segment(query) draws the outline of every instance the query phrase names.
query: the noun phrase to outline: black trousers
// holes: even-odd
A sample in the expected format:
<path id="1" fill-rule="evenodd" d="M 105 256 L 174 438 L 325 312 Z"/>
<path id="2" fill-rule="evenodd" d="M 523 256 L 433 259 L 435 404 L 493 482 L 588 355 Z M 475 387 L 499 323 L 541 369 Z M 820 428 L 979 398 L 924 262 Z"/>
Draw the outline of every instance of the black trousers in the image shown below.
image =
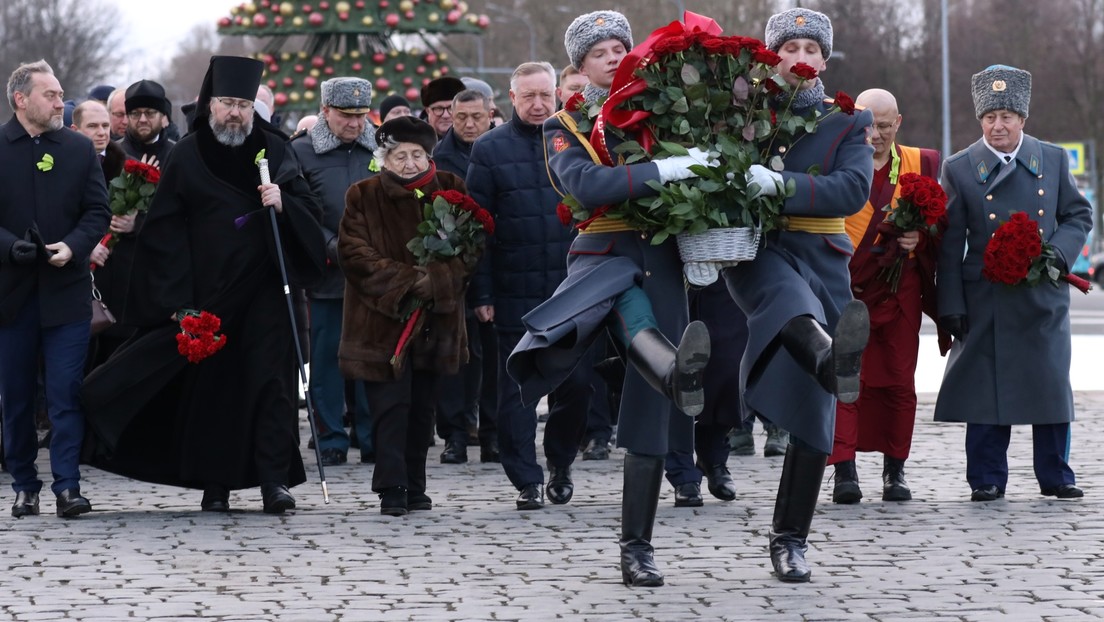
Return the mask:
<path id="1" fill-rule="evenodd" d="M 398 486 L 404 487 L 410 492 L 420 493 L 426 491 L 426 460 L 433 423 L 433 403 L 437 374 L 428 371 L 412 370 L 409 362 L 400 378 L 390 382 L 365 382 L 366 395 L 372 418 L 376 457 L 372 486 L 373 491 L 380 492 Z"/>
<path id="2" fill-rule="evenodd" d="M 495 439 L 498 401 L 497 388 L 498 365 L 497 348 L 497 335 L 493 323 L 478 322 L 473 313 L 469 311 L 466 318 L 466 326 L 469 342 L 469 362 L 461 366 L 457 374 L 441 377 L 438 382 L 438 394 L 436 402 L 436 423 L 438 436 L 444 440 L 466 448 L 468 442 L 468 424 L 477 422 L 480 445 L 485 446 Z"/>

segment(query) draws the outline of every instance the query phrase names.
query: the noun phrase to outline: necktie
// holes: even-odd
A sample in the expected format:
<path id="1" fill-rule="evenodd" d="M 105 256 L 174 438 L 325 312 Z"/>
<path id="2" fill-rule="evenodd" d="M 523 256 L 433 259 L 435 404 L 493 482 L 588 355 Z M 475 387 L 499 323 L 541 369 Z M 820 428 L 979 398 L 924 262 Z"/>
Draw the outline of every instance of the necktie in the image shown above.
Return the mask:
<path id="1" fill-rule="evenodd" d="M 1007 163 L 1011 161 L 1011 156 L 1009 155 L 1005 155 L 1004 158 L 1004 162 Z"/>

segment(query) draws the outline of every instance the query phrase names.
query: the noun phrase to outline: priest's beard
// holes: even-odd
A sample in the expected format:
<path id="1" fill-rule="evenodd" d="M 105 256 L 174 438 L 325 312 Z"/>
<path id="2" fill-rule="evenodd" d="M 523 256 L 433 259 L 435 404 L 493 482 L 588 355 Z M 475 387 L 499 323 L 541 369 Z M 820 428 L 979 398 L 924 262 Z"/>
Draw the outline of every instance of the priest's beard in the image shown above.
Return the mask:
<path id="1" fill-rule="evenodd" d="M 252 117 L 246 117 L 237 129 L 232 128 L 225 124 L 218 123 L 214 116 L 209 116 L 209 125 L 216 140 L 221 144 L 230 147 L 237 147 L 242 145 L 250 134 L 252 130 Z"/>

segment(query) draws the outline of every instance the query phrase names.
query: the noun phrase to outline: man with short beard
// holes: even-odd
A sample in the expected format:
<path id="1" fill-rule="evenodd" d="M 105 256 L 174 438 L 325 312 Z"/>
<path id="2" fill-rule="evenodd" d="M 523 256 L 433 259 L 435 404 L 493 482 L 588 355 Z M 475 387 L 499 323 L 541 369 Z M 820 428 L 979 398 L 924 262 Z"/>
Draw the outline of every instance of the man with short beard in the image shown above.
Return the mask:
<path id="1" fill-rule="evenodd" d="M 96 466 L 136 479 L 203 490 L 202 511 L 229 512 L 231 490 L 260 486 L 264 512 L 277 514 L 296 507 L 288 488 L 306 481 L 299 450 L 295 344 L 280 267 L 284 260 L 291 287 L 310 287 L 321 277 L 325 258 L 318 202 L 301 175 L 298 159 L 283 139 L 254 118 L 253 102 L 263 69 L 262 62 L 242 57 L 214 56 L 201 88 L 190 133 L 180 141 L 166 165 L 138 240 L 123 321 L 140 330 L 87 378 L 82 394 L 98 443 L 86 452 Z M 182 312 L 204 310 L 219 316 L 226 346 L 195 365 L 178 353 L 175 341 Z M 262 183 L 257 161 L 268 159 L 272 182 Z M 278 257 L 269 209 L 273 210 L 284 256 Z"/>
<path id="2" fill-rule="evenodd" d="M 117 141 L 131 159 L 147 161 L 159 166 L 165 163 L 172 148 L 177 143 L 165 136 L 164 129 L 168 122 L 167 118 L 171 113 L 171 102 L 166 98 L 164 89 L 159 83 L 149 80 L 141 80 L 127 88 L 125 96 L 125 108 L 128 120 L 124 137 Z"/>
<path id="3" fill-rule="evenodd" d="M 0 128 L 0 270 L 0 398 L 3 402 L 3 432 L 7 466 L 16 496 L 11 515 L 18 517 L 39 514 L 39 493 L 43 484 L 35 467 L 38 445 L 34 416 L 39 361 L 45 361 L 45 389 L 48 414 L 52 425 L 50 460 L 58 517 L 72 517 L 91 511 L 90 502 L 81 495 L 79 463 L 85 418 L 77 395 L 89 339 L 91 314 L 88 263 L 91 250 L 108 227 L 107 191 L 91 140 L 63 127 L 63 90 L 51 67 L 44 60 L 20 66 L 12 74 L 7 85 L 8 100 L 15 116 Z"/>

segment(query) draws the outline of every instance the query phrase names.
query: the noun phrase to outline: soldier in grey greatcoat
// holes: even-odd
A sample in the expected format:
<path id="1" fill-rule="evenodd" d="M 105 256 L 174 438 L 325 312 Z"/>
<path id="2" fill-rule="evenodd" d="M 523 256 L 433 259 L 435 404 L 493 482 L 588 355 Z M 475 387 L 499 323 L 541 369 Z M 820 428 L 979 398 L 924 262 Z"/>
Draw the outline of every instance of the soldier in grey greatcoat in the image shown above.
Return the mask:
<path id="1" fill-rule="evenodd" d="M 1073 399 L 1069 376 L 1071 345 L 1068 287 L 1008 285 L 991 282 L 982 275 L 985 248 L 995 230 L 1015 212 L 1024 212 L 1037 223 L 1044 242 L 1054 248 L 1058 270 L 1066 274 L 1091 229 L 1092 209 L 1070 174 L 1068 157 L 1062 148 L 1038 140 L 1022 132 L 1029 112 L 1031 77 L 1027 71 L 996 64 L 972 76 L 973 99 L 984 137 L 946 160 L 941 182 L 948 195 L 947 213 L 949 224 L 940 254 L 937 284 L 940 324 L 955 337 L 935 409 L 936 421 L 966 422 L 967 480 L 972 489 L 972 501 L 989 501 L 1004 497 L 1008 476 L 1007 453 L 1012 425 L 1033 425 L 1034 471 L 1043 495 L 1066 499 L 1084 496 L 1068 463 Z"/>
<path id="2" fill-rule="evenodd" d="M 626 448 L 620 545 L 622 581 L 629 586 L 660 586 L 665 581 L 654 561 L 651 538 L 667 450 L 692 451 L 692 421 L 675 409 L 694 416 L 703 409 L 701 377 L 709 356 L 708 332 L 700 321 L 688 325 L 688 310 L 679 258 L 673 239 L 653 246 L 650 234 L 627 227 L 622 220 L 602 216 L 580 231 L 569 249 L 566 278 L 551 298 L 521 318 L 527 331 L 507 361 L 507 371 L 520 385 L 523 402 L 530 404 L 559 386 L 581 359 L 588 346 L 606 329 L 626 346 L 628 365 L 618 425 L 617 444 Z M 573 65 L 590 78 L 583 109 L 558 113 L 544 123 L 545 150 L 559 189 L 570 194 L 591 212 L 603 206 L 616 206 L 630 198 L 656 194 L 647 184 L 652 179 L 664 183 L 694 176 L 688 167 L 704 160 L 704 155 L 675 157 L 655 162 L 604 164 L 588 151 L 590 145 L 576 127 L 588 108 L 607 97 L 615 71 L 633 44 L 627 18 L 615 11 L 597 11 L 577 17 L 565 33 L 565 45 Z M 608 130 L 605 136 L 610 154 L 616 154 L 617 136 Z M 657 399 L 655 390 L 671 400 Z M 671 345 L 682 334 L 678 349 Z"/>
<path id="3" fill-rule="evenodd" d="M 770 533 L 770 554 L 776 575 L 784 582 L 808 582 L 812 573 L 803 557 L 825 466 L 832 449 L 836 401 L 853 402 L 858 398 L 860 360 L 870 329 L 865 304 L 852 300 L 848 265 L 853 249 L 844 227 L 844 218 L 859 211 L 866 202 L 873 173 L 872 149 L 866 137 L 873 118 L 869 111 L 830 110 L 821 80 L 802 82 L 790 72 L 798 62 L 823 71 L 832 49 L 832 26 L 827 15 L 799 7 L 772 16 L 767 24 L 765 44 L 783 58 L 776 68 L 790 84 L 802 86 L 793 99 L 793 108 L 800 113 L 815 109 L 821 114 L 816 131 L 776 149 L 786 165 L 781 173 L 753 164 L 747 177 L 770 194 L 793 180 L 797 192 L 784 201 L 782 229 L 768 233 L 756 259 L 722 270 L 731 294 L 748 318 L 749 339 L 740 370 L 745 416 L 760 415 L 792 434 L 785 458 Z"/>

